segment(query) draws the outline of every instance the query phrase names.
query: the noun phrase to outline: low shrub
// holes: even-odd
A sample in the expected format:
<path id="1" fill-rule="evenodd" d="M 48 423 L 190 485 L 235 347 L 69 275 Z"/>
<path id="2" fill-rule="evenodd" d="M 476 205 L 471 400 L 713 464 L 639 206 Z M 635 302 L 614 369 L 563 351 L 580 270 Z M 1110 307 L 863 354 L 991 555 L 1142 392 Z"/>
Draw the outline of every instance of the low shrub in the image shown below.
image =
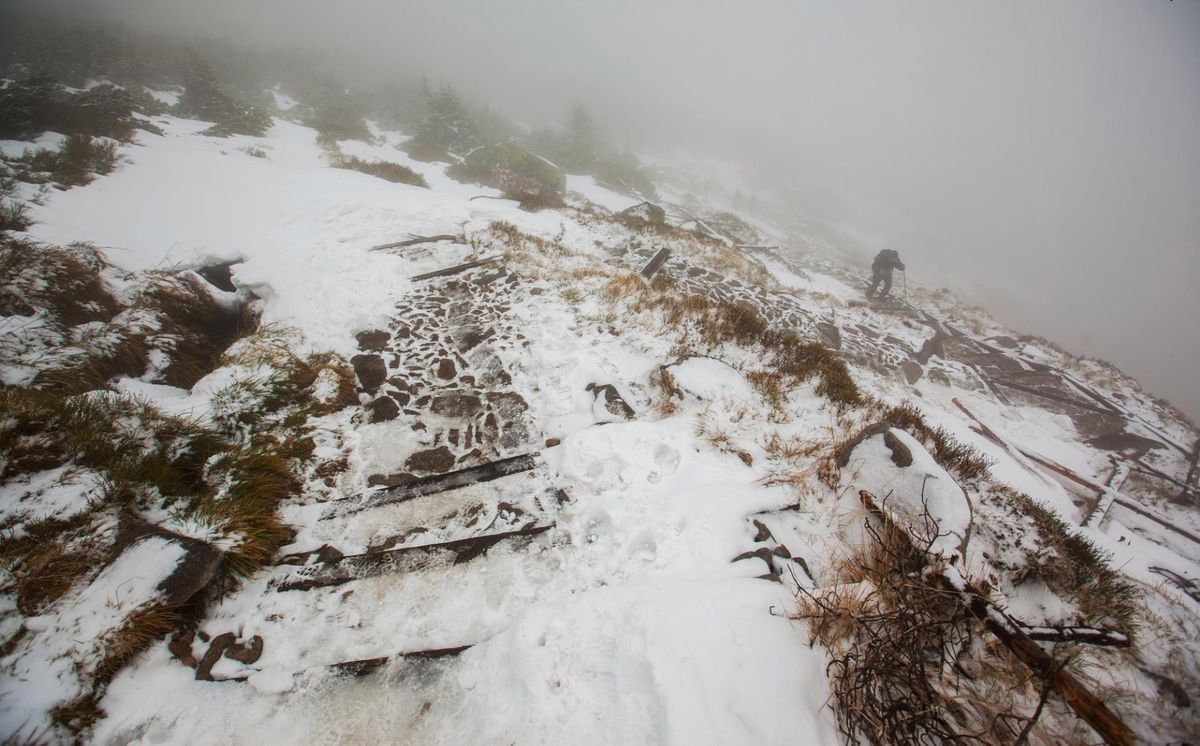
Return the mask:
<path id="1" fill-rule="evenodd" d="M 91 137 L 108 137 L 127 142 L 136 129 L 147 127 L 133 116 L 133 111 L 141 109 L 153 114 L 155 107 L 150 96 L 141 97 L 110 85 L 103 85 L 78 93 L 72 93 L 46 78 L 34 78 L 21 82 L 13 81 L 0 90 L 0 139 L 30 140 L 47 131 L 70 135 L 83 135 Z"/>
<path id="2" fill-rule="evenodd" d="M 528 208 L 560 206 L 565 188 L 565 175 L 558 167 L 541 157 L 510 143 L 501 143 L 480 147 L 470 152 L 463 161 L 447 169 L 447 174 L 453 178 L 470 183 L 475 183 L 500 189 L 505 197 L 519 201 Z"/>
<path id="3" fill-rule="evenodd" d="M 26 204 L 18 200 L 9 198 L 0 198 L 0 232 L 11 231 L 16 232 L 25 231 L 33 222 L 28 213 L 28 208 Z"/>
<path id="4" fill-rule="evenodd" d="M 241 105 L 212 126 L 202 131 L 201 135 L 217 137 L 227 137 L 233 135 L 244 135 L 258 137 L 264 136 L 273 124 L 273 120 L 269 112 L 256 106 L 248 105 Z"/>
<path id="5" fill-rule="evenodd" d="M 25 169 L 24 177 L 32 182 L 49 181 L 65 187 L 86 185 L 94 179 L 94 175 L 106 175 L 115 168 L 117 161 L 117 150 L 115 141 L 94 138 L 89 135 L 70 135 L 54 150 L 40 150 L 23 157 L 18 161 Z"/>
<path id="6" fill-rule="evenodd" d="M 1011 501 L 1016 508 L 1016 514 L 1031 522 L 1039 540 L 1032 543 L 1038 548 L 1016 579 L 1018 583 L 1036 580 L 1043 582 L 1054 593 L 1074 601 L 1083 617 L 1081 623 L 1104 627 L 1110 626 L 1131 637 L 1136 630 L 1140 592 L 1136 586 L 1112 568 L 1110 556 L 1052 512 L 1027 495 L 1002 487 L 995 487 L 994 492 Z"/>
<path id="7" fill-rule="evenodd" d="M 403 165 L 391 162 L 380 160 L 369 161 L 353 156 L 338 155 L 331 159 L 333 167 L 354 170 L 395 183 L 402 183 L 429 189 L 428 183 L 422 175 Z"/>
<path id="8" fill-rule="evenodd" d="M 109 265 L 99 250 L 88 244 L 78 243 L 64 247 L 50 246 L 30 240 L 0 235 L 0 315 L 32 316 L 39 311 L 45 312 L 51 321 L 67 327 L 92 321 L 108 321 L 118 312 L 119 306 L 100 274 Z"/>

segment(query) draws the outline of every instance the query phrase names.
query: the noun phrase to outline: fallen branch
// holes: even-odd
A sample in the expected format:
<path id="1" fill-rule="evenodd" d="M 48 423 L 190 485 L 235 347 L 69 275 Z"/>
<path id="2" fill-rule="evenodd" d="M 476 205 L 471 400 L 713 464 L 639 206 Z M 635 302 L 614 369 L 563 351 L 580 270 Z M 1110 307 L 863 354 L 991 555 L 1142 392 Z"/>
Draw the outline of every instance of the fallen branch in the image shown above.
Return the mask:
<path id="1" fill-rule="evenodd" d="M 1032 640 L 1040 642 L 1050 642 L 1059 643 L 1074 642 L 1103 646 L 1129 648 L 1131 642 L 1128 636 L 1116 631 L 1089 627 L 1053 627 L 1031 626 L 1020 624 L 1020 630 Z"/>
<path id="2" fill-rule="evenodd" d="M 962 606 L 977 619 L 1020 660 L 1047 683 L 1079 717 L 1089 724 L 1111 746 L 1125 746 L 1134 744 L 1132 731 L 1097 697 L 1072 675 L 1061 668 L 1052 656 L 1045 652 L 1024 630 L 1022 625 L 1011 618 L 970 583 L 954 565 L 946 565 L 938 576 L 939 581 L 949 590 L 957 593 Z M 862 490 L 859 494 L 864 507 L 882 524 L 890 535 L 901 537 L 907 536 L 883 510 L 869 492 Z"/>

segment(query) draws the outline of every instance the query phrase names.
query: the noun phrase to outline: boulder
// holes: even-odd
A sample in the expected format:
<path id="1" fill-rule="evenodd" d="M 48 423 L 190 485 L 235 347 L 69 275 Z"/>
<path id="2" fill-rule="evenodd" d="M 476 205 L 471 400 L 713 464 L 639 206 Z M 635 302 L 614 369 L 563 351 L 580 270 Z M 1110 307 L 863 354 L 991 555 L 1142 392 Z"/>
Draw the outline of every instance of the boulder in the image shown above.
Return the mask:
<path id="1" fill-rule="evenodd" d="M 440 358 L 436 372 L 437 377 L 446 380 L 450 380 L 455 378 L 457 374 L 457 370 L 453 361 L 447 358 Z"/>
<path id="2" fill-rule="evenodd" d="M 369 422 L 375 423 L 393 420 L 397 417 L 400 411 L 400 407 L 396 400 L 389 396 L 380 396 L 369 403 L 366 408 L 369 413 Z"/>
<path id="3" fill-rule="evenodd" d="M 817 322 L 815 326 L 825 340 L 832 349 L 839 350 L 842 346 L 842 341 L 839 328 L 833 323 L 821 321 L 823 322 Z"/>
<path id="4" fill-rule="evenodd" d="M 912 360 L 907 360 L 901 366 L 901 370 L 908 384 L 913 385 L 923 376 L 924 370 L 920 364 Z"/>
<path id="5" fill-rule="evenodd" d="M 455 464 L 454 454 L 445 446 L 440 446 L 436 448 L 419 451 L 410 456 L 405 463 L 405 470 L 419 474 L 440 474 L 449 471 Z"/>
<path id="6" fill-rule="evenodd" d="M 390 333 L 380 330 L 363 331 L 355 336 L 358 343 L 359 349 L 366 351 L 381 351 L 385 348 L 391 337 Z"/>
<path id="7" fill-rule="evenodd" d="M 361 354 L 353 356 L 351 361 L 361 388 L 368 391 L 375 391 L 387 378 L 387 368 L 385 362 L 379 354 Z"/>
<path id="8" fill-rule="evenodd" d="M 597 422 L 609 422 L 635 419 L 636 413 L 613 385 L 589 383 L 585 390 L 593 393 L 594 398 L 593 409 L 593 414 Z"/>
<path id="9" fill-rule="evenodd" d="M 941 555 L 951 562 L 963 557 L 970 536 L 973 510 L 967 494 L 916 438 L 903 430 L 880 423 L 867 428 L 838 451 L 836 461 L 843 471 L 848 496 L 855 500 L 859 490 L 865 490 L 875 497 L 877 502 L 897 523 L 913 532 L 915 542 L 931 554 Z"/>

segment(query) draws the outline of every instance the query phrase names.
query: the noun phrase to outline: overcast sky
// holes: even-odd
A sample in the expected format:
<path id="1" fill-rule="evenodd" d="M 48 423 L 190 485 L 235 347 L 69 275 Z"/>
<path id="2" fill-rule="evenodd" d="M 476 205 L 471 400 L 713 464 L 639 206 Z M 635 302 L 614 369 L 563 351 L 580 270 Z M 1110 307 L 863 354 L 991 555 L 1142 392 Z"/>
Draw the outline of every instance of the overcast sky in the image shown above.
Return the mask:
<path id="1" fill-rule="evenodd" d="M 78 7 L 103 8 L 142 28 L 274 43 L 322 45 L 347 69 L 407 78 L 423 72 L 535 124 L 561 114 L 573 100 L 592 102 L 600 120 L 649 149 L 676 142 L 769 170 L 772 187 L 825 195 L 826 220 L 853 228 L 871 247 L 896 247 L 908 263 L 911 279 L 954 287 L 1018 329 L 1052 337 L 1076 352 L 1108 358 L 1200 420 L 1200 186 L 1200 2 L 1192 0 L 1055 0 L 1051 2 L 920 2 L 633 0 L 424 0 L 417 2 L 390 0 L 79 0 Z"/>

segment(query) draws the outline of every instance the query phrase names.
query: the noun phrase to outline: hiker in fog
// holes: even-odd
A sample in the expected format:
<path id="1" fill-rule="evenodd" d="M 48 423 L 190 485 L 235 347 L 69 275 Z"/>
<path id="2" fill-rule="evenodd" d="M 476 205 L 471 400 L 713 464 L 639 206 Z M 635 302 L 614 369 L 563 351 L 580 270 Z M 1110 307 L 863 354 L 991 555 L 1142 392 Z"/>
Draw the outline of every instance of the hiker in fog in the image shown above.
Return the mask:
<path id="1" fill-rule="evenodd" d="M 883 289 L 879 296 L 881 299 L 887 297 L 892 286 L 893 269 L 905 270 L 905 265 L 901 262 L 897 251 L 885 249 L 880 251 L 874 259 L 872 266 L 872 283 L 866 297 L 873 297 L 881 280 L 883 284 Z"/>

